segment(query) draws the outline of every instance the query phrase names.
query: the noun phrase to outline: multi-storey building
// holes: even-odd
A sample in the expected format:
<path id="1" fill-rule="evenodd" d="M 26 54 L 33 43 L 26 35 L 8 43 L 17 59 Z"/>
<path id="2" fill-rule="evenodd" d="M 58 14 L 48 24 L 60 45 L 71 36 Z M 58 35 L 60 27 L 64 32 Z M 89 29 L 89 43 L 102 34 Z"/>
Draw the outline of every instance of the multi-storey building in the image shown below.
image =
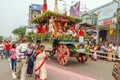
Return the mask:
<path id="1" fill-rule="evenodd" d="M 35 31 L 36 24 L 31 24 L 30 20 L 31 22 L 31 18 L 32 19 L 36 17 L 41 14 L 42 6 L 43 5 L 37 4 L 31 4 L 29 7 L 29 15 L 28 13 L 29 17 L 28 22 L 28 27 L 26 29 L 26 34 L 29 32 L 34 31 L 35 33 L 36 29 Z"/>
<path id="2" fill-rule="evenodd" d="M 96 26 L 97 30 L 98 28 L 99 39 L 102 38 L 102 40 L 109 40 L 116 39 L 120 38 L 120 36 L 116 36 L 119 34 L 120 34 L 120 33 L 117 32 L 117 30 L 120 30 L 116 27 L 117 21 L 117 10 L 119 6 L 117 5 L 119 4 L 113 1 L 110 2 L 102 6 L 96 8 L 90 11 L 86 12 L 85 11 L 82 15 L 81 13 L 81 17 L 83 21 L 83 23 L 85 23 Z"/>
<path id="3" fill-rule="evenodd" d="M 29 26 L 31 26 L 30 20 L 36 17 L 41 14 L 42 6 L 43 5 L 35 4 L 31 4 L 29 7 Z"/>

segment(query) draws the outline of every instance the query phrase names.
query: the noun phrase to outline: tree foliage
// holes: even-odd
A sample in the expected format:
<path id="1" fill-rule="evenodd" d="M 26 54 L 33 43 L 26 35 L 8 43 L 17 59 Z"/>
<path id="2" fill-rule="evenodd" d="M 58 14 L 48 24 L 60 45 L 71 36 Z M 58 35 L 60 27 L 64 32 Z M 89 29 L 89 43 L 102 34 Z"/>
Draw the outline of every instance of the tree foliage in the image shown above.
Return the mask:
<path id="1" fill-rule="evenodd" d="M 26 27 L 24 26 L 25 27 L 20 27 L 13 30 L 12 33 L 19 36 L 21 38 L 25 35 L 26 31 Z"/>
<path id="2" fill-rule="evenodd" d="M 35 33 L 32 31 L 33 32 L 28 32 L 28 38 L 27 36 L 28 41 L 32 42 L 33 41 L 31 35 Z"/>
<path id="3" fill-rule="evenodd" d="M 49 19 L 47 18 L 51 18 L 49 17 L 54 16 L 55 17 L 57 21 L 68 21 L 68 24 L 75 23 L 83 22 L 82 21 L 82 19 L 74 17 L 75 16 L 70 16 L 56 12 L 47 11 L 44 13 L 39 15 L 35 18 L 31 20 L 31 23 L 42 24 L 42 23 L 46 23 Z"/>

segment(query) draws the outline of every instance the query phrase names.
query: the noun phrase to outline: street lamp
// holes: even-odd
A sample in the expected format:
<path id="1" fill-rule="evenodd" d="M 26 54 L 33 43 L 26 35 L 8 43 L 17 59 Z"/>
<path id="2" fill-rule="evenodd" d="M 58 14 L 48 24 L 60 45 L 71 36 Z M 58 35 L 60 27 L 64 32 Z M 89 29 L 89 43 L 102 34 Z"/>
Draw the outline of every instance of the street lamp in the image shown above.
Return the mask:
<path id="1" fill-rule="evenodd" d="M 64 13 L 66 13 L 66 5 L 67 5 L 65 1 L 64 0 L 60 0 L 58 1 L 63 1 L 64 3 L 64 7 L 65 5 L 64 9 Z"/>

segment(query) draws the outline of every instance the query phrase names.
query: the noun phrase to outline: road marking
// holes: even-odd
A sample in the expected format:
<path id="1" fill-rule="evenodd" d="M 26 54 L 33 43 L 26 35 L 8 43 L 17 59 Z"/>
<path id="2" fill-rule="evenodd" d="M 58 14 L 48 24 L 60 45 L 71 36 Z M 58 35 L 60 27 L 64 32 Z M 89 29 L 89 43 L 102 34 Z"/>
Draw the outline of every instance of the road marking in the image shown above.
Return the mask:
<path id="1" fill-rule="evenodd" d="M 10 69 L 12 69 L 11 64 L 12 63 L 9 63 Z"/>
<path id="2" fill-rule="evenodd" d="M 46 64 L 48 69 L 49 69 L 61 74 L 61 76 L 67 77 L 67 80 L 98 80 L 96 79 L 82 75 L 74 72 L 63 69 L 57 67 L 47 64 Z"/>
<path id="3" fill-rule="evenodd" d="M 10 58 L 8 58 L 10 69 L 12 69 L 11 64 Z"/>
<path id="4" fill-rule="evenodd" d="M 15 73 L 16 72 L 12 72 L 12 78 L 15 78 L 13 79 L 17 78 L 17 77 Z"/>
<path id="5" fill-rule="evenodd" d="M 10 62 L 10 58 L 8 58 L 9 63 Z"/>

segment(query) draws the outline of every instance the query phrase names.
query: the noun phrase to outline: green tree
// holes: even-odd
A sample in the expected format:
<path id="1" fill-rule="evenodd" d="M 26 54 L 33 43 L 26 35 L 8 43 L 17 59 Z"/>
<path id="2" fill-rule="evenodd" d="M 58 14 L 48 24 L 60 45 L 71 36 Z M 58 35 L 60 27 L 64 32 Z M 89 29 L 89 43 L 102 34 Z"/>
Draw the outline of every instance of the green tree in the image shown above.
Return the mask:
<path id="1" fill-rule="evenodd" d="M 20 26 L 20 27 L 13 30 L 12 33 L 19 36 L 21 38 L 25 35 L 26 31 L 26 27 L 24 26 Z"/>
<path id="2" fill-rule="evenodd" d="M 28 32 L 28 38 L 27 36 L 28 41 L 30 41 L 31 43 L 32 39 L 31 35 L 34 34 L 33 30 L 32 32 Z"/>

